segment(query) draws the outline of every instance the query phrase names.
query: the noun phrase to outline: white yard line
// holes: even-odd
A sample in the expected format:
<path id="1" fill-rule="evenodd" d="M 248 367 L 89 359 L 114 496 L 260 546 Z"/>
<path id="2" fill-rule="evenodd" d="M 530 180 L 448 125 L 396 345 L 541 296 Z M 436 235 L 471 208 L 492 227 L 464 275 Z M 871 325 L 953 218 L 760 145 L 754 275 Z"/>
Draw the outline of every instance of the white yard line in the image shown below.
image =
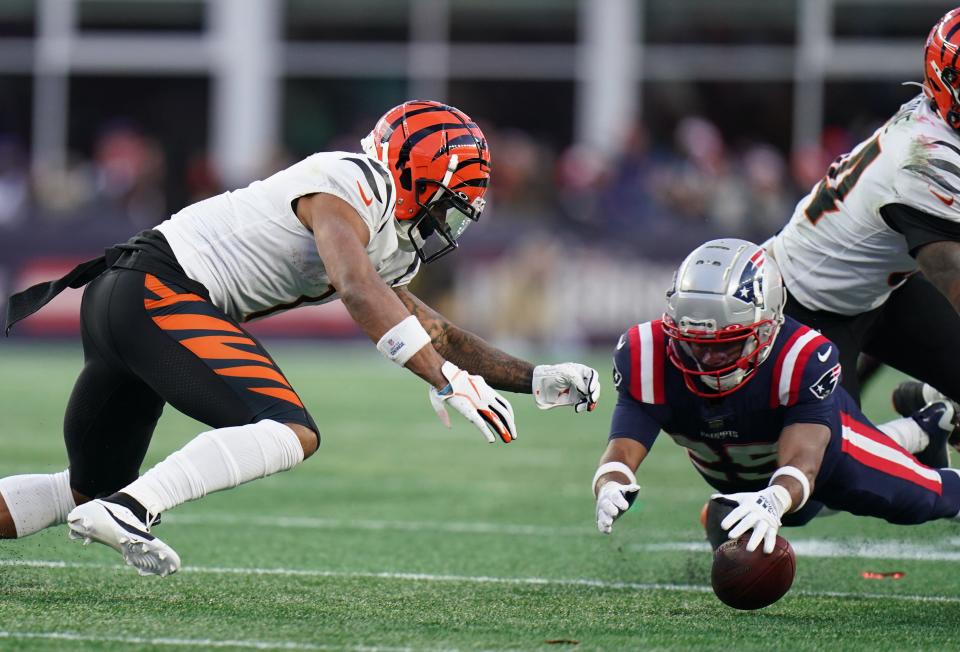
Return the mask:
<path id="1" fill-rule="evenodd" d="M 0 631 L 0 639 L 19 640 L 40 639 L 73 642 L 118 643 L 128 645 L 142 645 L 199 648 L 238 648 L 260 650 L 329 651 L 344 650 L 352 652 L 412 652 L 415 648 L 383 646 L 316 644 L 293 642 L 279 642 L 248 640 L 229 640 L 174 638 L 151 638 L 120 636 L 98 636 L 67 632 L 32 632 Z M 453 651 L 443 647 L 444 652 Z M 433 651 L 439 652 L 440 648 Z"/>
<path id="2" fill-rule="evenodd" d="M 960 561 L 960 551 L 954 538 L 937 544 L 919 544 L 905 541 L 801 539 L 789 541 L 799 558 L 847 558 L 870 559 L 893 561 L 908 560 L 931 561 Z M 639 552 L 701 551 L 710 551 L 708 543 L 699 541 L 629 544 L 627 550 Z"/>
<path id="3" fill-rule="evenodd" d="M 254 516 L 223 514 L 164 514 L 164 523 L 198 525 L 255 526 L 278 528 L 383 531 L 387 530 L 483 534 L 499 534 L 541 536 L 589 536 L 596 533 L 595 527 L 560 527 L 482 522 L 429 522 L 373 520 L 283 516 Z"/>
<path id="4" fill-rule="evenodd" d="M 277 568 L 243 568 L 187 566 L 181 569 L 181 573 L 196 574 L 245 575 L 380 579 L 421 582 L 491 584 L 533 586 L 572 586 L 596 588 L 610 590 L 630 590 L 639 591 L 656 590 L 707 593 L 713 592 L 711 586 L 686 584 L 620 582 L 582 578 L 565 578 L 470 576 L 420 573 L 341 571 Z M 959 596 L 883 594 L 854 592 L 810 591 L 794 591 L 793 595 L 915 602 L 960 603 Z M 122 570 L 123 566 L 101 564 L 39 560 L 0 560 L 0 567 L 31 567 L 57 569 L 77 569 Z"/>

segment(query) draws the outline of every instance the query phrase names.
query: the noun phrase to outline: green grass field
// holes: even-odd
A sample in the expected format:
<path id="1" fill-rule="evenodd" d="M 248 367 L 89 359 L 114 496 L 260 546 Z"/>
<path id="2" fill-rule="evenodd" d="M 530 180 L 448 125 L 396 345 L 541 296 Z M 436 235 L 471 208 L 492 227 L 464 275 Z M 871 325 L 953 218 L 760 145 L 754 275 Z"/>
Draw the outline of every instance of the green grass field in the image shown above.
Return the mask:
<path id="1" fill-rule="evenodd" d="M 798 550 L 798 570 L 793 590 L 777 604 L 758 612 L 738 612 L 721 605 L 709 588 L 710 557 L 697 516 L 709 492 L 677 446 L 662 438 L 639 474 L 643 497 L 606 538 L 595 531 L 589 482 L 605 442 L 613 395 L 608 381 L 598 411 L 589 415 L 537 410 L 529 396 L 514 396 L 520 438 L 513 445 L 488 445 L 462 418 L 448 431 L 434 418 L 423 383 L 381 359 L 372 346 L 339 348 L 273 345 L 270 349 L 319 422 L 324 440 L 319 452 L 296 470 L 209 497 L 166 514 L 155 532 L 180 552 L 183 571 L 165 579 L 140 577 L 107 548 L 69 542 L 62 527 L 23 540 L 0 542 L 0 650 L 104 650 L 239 649 L 278 650 L 721 650 L 939 650 L 960 648 L 960 525 L 943 522 L 908 528 L 842 515 L 819 519 L 801 530 L 783 531 Z M 11 346 L 7 341 L 1 353 L 0 474 L 61 471 L 66 462 L 61 439 L 62 410 L 80 363 L 79 347 L 60 345 Z M 147 461 L 150 465 L 197 434 L 202 426 L 170 410 L 163 416 Z M 897 379 L 892 373 L 880 378 L 865 407 L 878 422 L 891 417 L 888 392 Z M 904 571 L 900 580 L 865 580 L 865 571 Z M 607 380 L 610 366 L 605 355 L 594 359 Z"/>

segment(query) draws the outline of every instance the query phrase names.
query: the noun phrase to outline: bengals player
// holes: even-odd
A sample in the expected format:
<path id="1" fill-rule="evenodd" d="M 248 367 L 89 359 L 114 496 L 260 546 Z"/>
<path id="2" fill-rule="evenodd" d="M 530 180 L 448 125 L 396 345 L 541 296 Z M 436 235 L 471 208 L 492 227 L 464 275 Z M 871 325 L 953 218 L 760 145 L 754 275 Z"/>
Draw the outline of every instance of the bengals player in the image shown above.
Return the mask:
<path id="1" fill-rule="evenodd" d="M 859 403 L 860 385 L 855 371 L 858 354 L 865 353 L 926 383 L 955 400 L 960 400 L 960 347 L 956 346 L 960 325 L 960 86 L 960 8 L 947 12 L 930 31 L 923 52 L 923 92 L 905 104 L 869 138 L 832 164 L 823 179 L 799 202 L 790 221 L 765 246 L 781 267 L 790 297 L 785 313 L 827 335 L 840 349 L 844 386 Z M 922 392 L 915 386 L 911 392 L 899 390 L 894 400 L 901 414 L 908 414 L 928 400 L 944 397 L 928 387 Z M 939 460 L 945 466 L 946 451 Z"/>
<path id="2" fill-rule="evenodd" d="M 465 229 L 481 217 L 491 169 L 490 149 L 480 128 L 462 111 L 436 101 L 411 101 L 390 109 L 362 142 L 363 153 L 319 152 L 265 179 L 187 207 L 154 228 L 80 266 L 61 279 L 30 288 L 9 300 L 7 328 L 35 311 L 66 287 L 85 287 L 81 311 L 85 363 L 67 406 L 64 433 L 70 468 L 58 474 L 19 475 L 0 479 L 0 537 L 21 537 L 67 521 L 72 538 L 111 546 L 142 574 L 168 575 L 180 567 L 179 555 L 149 531 L 160 513 L 185 502 L 293 467 L 318 449 L 320 430 L 294 388 L 263 347 L 241 324 L 304 305 L 341 300 L 353 319 L 384 356 L 428 382 L 431 405 L 448 425 L 447 406 L 466 417 L 489 441 L 511 442 L 517 435 L 512 406 L 497 390 L 533 394 L 539 408 L 572 405 L 576 412 L 593 410 L 600 392 L 596 371 L 576 363 L 537 366 L 509 355 L 455 325 L 414 296 L 406 287 L 422 266 L 454 250 Z M 139 477 L 139 469 L 165 403 L 207 425 L 209 429 Z"/>

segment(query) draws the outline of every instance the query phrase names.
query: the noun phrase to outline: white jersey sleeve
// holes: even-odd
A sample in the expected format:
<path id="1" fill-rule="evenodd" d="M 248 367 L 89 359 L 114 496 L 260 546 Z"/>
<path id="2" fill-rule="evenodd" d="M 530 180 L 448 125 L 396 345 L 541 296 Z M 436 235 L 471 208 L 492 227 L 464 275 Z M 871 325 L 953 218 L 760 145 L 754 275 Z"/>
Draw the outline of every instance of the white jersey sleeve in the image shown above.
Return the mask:
<path id="1" fill-rule="evenodd" d="M 384 282 L 392 286 L 408 284 L 420 267 L 415 252 L 401 246 L 394 214 L 396 194 L 390 173 L 377 161 L 360 153 L 326 152 L 312 155 L 270 177 L 239 190 L 225 193 L 187 207 L 158 226 L 187 275 L 207 287 L 213 303 L 239 322 L 250 321 L 305 304 L 325 303 L 339 298 L 317 251 L 314 235 L 298 220 L 292 204 L 297 198 L 314 193 L 327 193 L 342 199 L 355 209 L 372 234 L 366 248 L 367 257 Z"/>
<path id="2" fill-rule="evenodd" d="M 892 204 L 903 204 L 932 216 L 960 223 L 960 139 L 931 109 L 922 94 L 904 105 L 890 120 L 848 154 L 837 159 L 820 182 L 798 204 L 790 220 L 766 245 L 780 266 L 788 291 L 807 309 L 850 315 L 862 314 L 883 304 L 894 289 L 919 267 L 910 252 L 906 236 L 887 224 L 881 209 Z"/>
<path id="3" fill-rule="evenodd" d="M 930 215 L 953 222 L 960 223 L 960 146 L 960 139 L 955 143 L 930 136 L 916 143 L 900 165 L 900 173 L 895 176 L 894 187 L 899 202 Z"/>
<path id="4" fill-rule="evenodd" d="M 363 155 L 344 153 L 332 157 L 329 153 L 319 153 L 310 156 L 262 181 L 265 191 L 273 196 L 278 205 L 290 206 L 299 197 L 315 193 L 324 193 L 336 196 L 352 206 L 358 213 L 371 232 L 371 236 L 379 231 L 387 219 L 392 219 L 391 205 L 393 187 L 389 174 L 378 161 Z"/>

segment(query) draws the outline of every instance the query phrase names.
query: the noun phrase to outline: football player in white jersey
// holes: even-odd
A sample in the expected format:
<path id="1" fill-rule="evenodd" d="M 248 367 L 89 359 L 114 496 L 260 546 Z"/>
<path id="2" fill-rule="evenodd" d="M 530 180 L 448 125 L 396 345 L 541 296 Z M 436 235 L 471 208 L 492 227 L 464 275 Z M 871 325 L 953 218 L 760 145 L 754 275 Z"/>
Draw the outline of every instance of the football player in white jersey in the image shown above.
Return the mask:
<path id="1" fill-rule="evenodd" d="M 960 8 L 948 12 L 933 28 L 925 44 L 923 93 L 907 103 L 868 139 L 832 164 L 824 178 L 798 205 L 789 223 L 765 245 L 781 268 L 790 297 L 786 314 L 819 330 L 840 348 L 844 387 L 859 402 L 860 388 L 855 369 L 861 351 L 934 387 L 952 399 L 960 400 L 960 219 Z M 898 410 L 907 415 L 936 394 L 930 392 L 914 401 L 898 401 Z M 926 461 L 933 466 L 946 466 L 943 459 Z"/>
<path id="2" fill-rule="evenodd" d="M 448 407 L 465 416 L 489 442 L 511 442 L 517 435 L 511 404 L 495 390 L 531 393 L 540 409 L 569 404 L 577 412 L 594 410 L 600 391 L 596 371 L 576 363 L 536 366 L 507 354 L 453 324 L 415 297 L 406 287 L 421 266 L 453 250 L 466 227 L 480 217 L 490 174 L 490 152 L 480 128 L 459 109 L 433 101 L 414 101 L 390 109 L 362 142 L 363 153 L 319 152 L 260 182 L 189 206 L 165 222 L 71 271 L 65 278 L 34 286 L 10 298 L 6 329 L 38 309 L 65 288 L 85 286 L 81 314 L 85 364 L 66 408 L 65 438 L 70 468 L 58 474 L 19 475 L 0 479 L 0 538 L 19 538 L 66 521 L 71 538 L 102 543 L 115 549 L 142 574 L 168 575 L 181 566 L 177 553 L 149 532 L 160 513 L 188 501 L 293 467 L 318 449 L 319 430 L 293 388 L 265 350 L 240 324 L 301 305 L 341 299 L 354 320 L 384 356 L 428 381 L 430 404 L 449 427 Z M 165 402 L 211 427 L 138 478 L 140 466 Z"/>

